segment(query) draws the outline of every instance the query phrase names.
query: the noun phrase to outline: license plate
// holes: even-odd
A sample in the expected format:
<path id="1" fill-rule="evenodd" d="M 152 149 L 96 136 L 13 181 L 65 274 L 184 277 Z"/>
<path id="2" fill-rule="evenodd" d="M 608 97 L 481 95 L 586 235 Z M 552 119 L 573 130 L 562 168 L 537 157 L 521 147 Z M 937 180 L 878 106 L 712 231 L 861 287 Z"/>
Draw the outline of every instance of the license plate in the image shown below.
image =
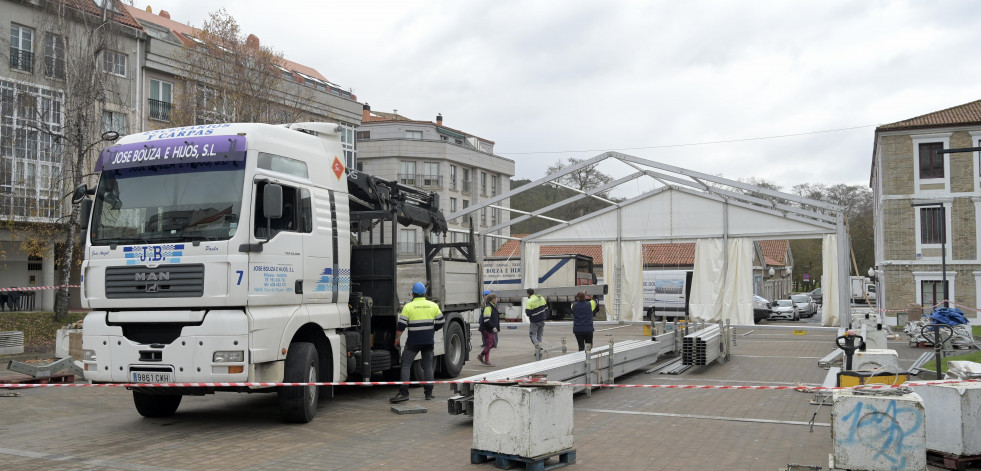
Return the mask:
<path id="1" fill-rule="evenodd" d="M 131 372 L 133 382 L 138 383 L 172 383 L 172 374 L 169 372 Z"/>

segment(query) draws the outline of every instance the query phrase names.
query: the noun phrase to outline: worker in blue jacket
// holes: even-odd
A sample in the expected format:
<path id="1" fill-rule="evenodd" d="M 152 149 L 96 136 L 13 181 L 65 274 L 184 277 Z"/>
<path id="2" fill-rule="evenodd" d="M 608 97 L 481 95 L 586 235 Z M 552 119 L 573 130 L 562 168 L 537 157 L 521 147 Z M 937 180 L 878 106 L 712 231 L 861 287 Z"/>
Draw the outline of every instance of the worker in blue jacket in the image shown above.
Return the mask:
<path id="1" fill-rule="evenodd" d="M 434 379 L 433 364 L 435 333 L 443 327 L 445 321 L 442 313 L 437 304 L 425 298 L 426 288 L 423 283 L 418 282 L 413 285 L 412 291 L 414 299 L 403 307 L 397 321 L 395 341 L 395 349 L 399 348 L 400 339 L 403 331 L 408 330 L 406 344 L 402 352 L 400 378 L 402 383 L 398 394 L 389 399 L 392 404 L 409 400 L 408 385 L 403 383 L 410 381 L 410 372 L 412 364 L 417 354 L 422 353 L 421 362 L 424 378 L 421 380 L 431 382 L 424 385 L 425 399 L 430 400 L 434 399 L 432 383 Z"/>
<path id="2" fill-rule="evenodd" d="M 585 351 L 587 343 L 591 347 L 593 340 L 593 334 L 594 330 L 593 323 L 593 318 L 598 311 L 598 303 L 594 300 L 587 300 L 585 292 L 580 292 L 576 294 L 576 301 L 572 304 L 573 322 L 573 332 L 578 343 L 579 351 Z"/>

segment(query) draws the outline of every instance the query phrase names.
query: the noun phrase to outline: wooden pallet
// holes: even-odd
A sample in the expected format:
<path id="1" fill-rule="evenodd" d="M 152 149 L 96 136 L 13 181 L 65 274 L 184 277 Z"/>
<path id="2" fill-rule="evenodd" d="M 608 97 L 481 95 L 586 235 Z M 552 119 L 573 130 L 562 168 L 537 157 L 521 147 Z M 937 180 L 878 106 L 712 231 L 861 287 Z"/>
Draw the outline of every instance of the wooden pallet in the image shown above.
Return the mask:
<path id="1" fill-rule="evenodd" d="M 929 450 L 927 450 L 927 462 L 931 465 L 945 469 L 964 471 L 970 469 L 981 469 L 981 455 L 963 456 L 959 455 L 955 455 Z"/>
<path id="2" fill-rule="evenodd" d="M 1 378 L 0 379 L 0 389 L 2 389 L 4 383 L 11 384 L 41 384 L 64 383 L 75 383 L 75 376 L 71 374 L 56 374 L 44 377 L 36 377 L 20 374 L 22 375 L 13 375 Z"/>
<path id="3" fill-rule="evenodd" d="M 471 450 L 471 464 L 479 464 L 494 461 L 495 466 L 499 469 L 510 469 L 514 466 L 519 466 L 523 463 L 526 471 L 546 471 L 570 465 L 576 463 L 576 452 L 573 448 L 532 458 L 522 457 L 515 455 L 472 449 Z M 545 463 L 551 458 L 558 457 L 558 462 L 550 464 Z"/>

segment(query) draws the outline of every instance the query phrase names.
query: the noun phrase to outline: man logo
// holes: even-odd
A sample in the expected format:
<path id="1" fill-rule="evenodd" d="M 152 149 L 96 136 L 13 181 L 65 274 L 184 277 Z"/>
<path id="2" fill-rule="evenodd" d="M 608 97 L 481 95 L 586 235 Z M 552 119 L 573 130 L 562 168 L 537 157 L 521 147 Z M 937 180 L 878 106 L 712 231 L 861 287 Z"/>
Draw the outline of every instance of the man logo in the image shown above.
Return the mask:
<path id="1" fill-rule="evenodd" d="M 135 281 L 170 281 L 170 272 L 139 272 L 134 274 Z"/>

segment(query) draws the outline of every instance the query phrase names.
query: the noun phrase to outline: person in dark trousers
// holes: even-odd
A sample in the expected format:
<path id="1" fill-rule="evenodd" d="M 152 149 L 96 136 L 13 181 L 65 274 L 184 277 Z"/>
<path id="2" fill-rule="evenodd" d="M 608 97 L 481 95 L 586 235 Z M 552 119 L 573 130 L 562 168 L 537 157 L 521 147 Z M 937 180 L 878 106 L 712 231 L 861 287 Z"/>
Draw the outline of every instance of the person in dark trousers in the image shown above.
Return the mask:
<path id="1" fill-rule="evenodd" d="M 498 333 L 493 333 L 495 334 L 493 336 L 494 340 L 492 348 L 497 348 L 498 346 Z M 490 290 L 483 290 L 483 295 L 486 299 L 486 296 L 492 293 Z M 482 342 L 481 347 L 483 347 L 484 346 Z"/>
<path id="2" fill-rule="evenodd" d="M 543 336 L 546 316 L 547 312 L 547 304 L 545 299 L 541 295 L 536 295 L 534 289 L 528 288 L 526 291 L 529 297 L 526 303 L 526 308 L 525 312 L 529 319 L 530 326 L 529 331 L 530 340 L 536 348 L 540 348 Z"/>
<path id="3" fill-rule="evenodd" d="M 573 332 L 578 343 L 579 351 L 585 351 L 587 343 L 591 347 L 593 341 L 593 334 L 594 330 L 593 323 L 593 318 L 598 310 L 598 303 L 594 300 L 587 300 L 584 292 L 580 292 L 576 294 L 576 301 L 572 304 L 573 322 Z"/>
<path id="4" fill-rule="evenodd" d="M 395 346 L 398 350 L 402 331 L 409 330 L 405 346 L 401 356 L 401 364 L 400 379 L 404 383 L 409 381 L 411 366 L 417 354 L 421 352 L 421 363 L 423 371 L 423 381 L 434 381 L 433 363 L 435 335 L 444 325 L 444 317 L 437 304 L 425 298 L 426 288 L 423 283 L 418 282 L 413 285 L 412 291 L 414 299 L 404 306 L 398 318 L 396 329 Z M 392 404 L 409 400 L 408 384 L 401 384 L 398 394 L 389 399 Z M 434 400 L 433 390 L 434 384 L 424 384 L 425 400 Z"/>
<path id="5" fill-rule="evenodd" d="M 479 331 L 481 332 L 483 341 L 483 349 L 478 356 L 478 360 L 484 365 L 494 367 L 495 365 L 489 361 L 489 354 L 494 345 L 494 335 L 499 331 L 500 325 L 500 316 L 496 301 L 498 296 L 492 292 L 485 297 L 485 305 L 481 314 L 479 324 Z"/>

